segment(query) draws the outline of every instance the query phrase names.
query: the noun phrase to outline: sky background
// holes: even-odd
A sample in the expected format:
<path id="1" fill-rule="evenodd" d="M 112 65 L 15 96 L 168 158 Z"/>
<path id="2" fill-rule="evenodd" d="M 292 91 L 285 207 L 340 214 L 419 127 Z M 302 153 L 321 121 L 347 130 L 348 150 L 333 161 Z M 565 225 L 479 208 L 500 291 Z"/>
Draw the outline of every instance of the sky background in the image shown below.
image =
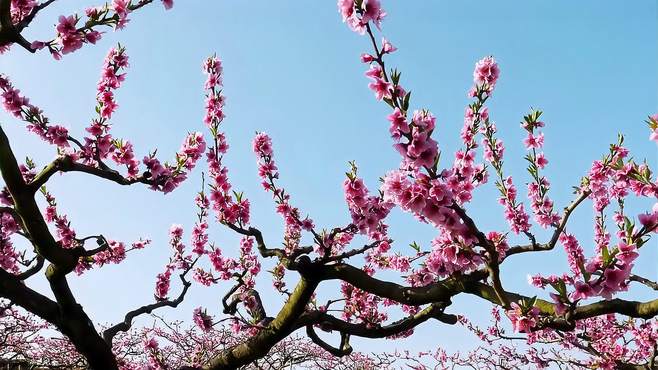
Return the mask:
<path id="1" fill-rule="evenodd" d="M 336 11 L 335 1 L 240 1 L 178 0 L 170 12 L 157 3 L 132 14 L 129 26 L 121 32 L 107 32 L 97 46 L 87 46 L 57 62 L 46 53 L 31 55 L 18 47 L 0 58 L 0 70 L 55 123 L 63 124 L 77 137 L 94 117 L 95 87 L 105 53 L 118 42 L 126 46 L 131 65 L 125 84 L 116 94 L 120 107 L 113 117 L 113 135 L 132 140 L 139 158 L 156 148 L 161 158 L 172 158 L 186 132 L 204 130 L 201 61 L 215 52 L 223 60 L 227 118 L 223 124 L 231 147 L 226 159 L 234 188 L 245 192 L 252 204 L 252 220 L 272 246 L 281 242 L 283 225 L 268 194 L 261 190 L 250 142 L 256 130 L 271 134 L 283 184 L 303 213 L 309 213 L 319 227 L 332 227 L 349 221 L 341 187 L 348 160 L 357 160 L 360 174 L 372 190 L 378 186 L 377 179 L 400 163 L 388 134 L 387 105 L 374 100 L 358 56 L 371 48 L 368 39 L 349 31 Z M 657 152 L 643 120 L 657 111 L 657 11 L 655 1 L 479 1 L 383 1 L 387 13 L 382 32 L 399 50 L 386 63 L 402 72 L 402 84 L 412 93 L 411 109 L 429 108 L 438 118 L 434 136 L 443 152 L 442 166 L 449 166 L 458 144 L 474 63 L 485 55 L 495 55 L 502 73 L 489 107 L 506 147 L 506 172 L 516 178 L 521 197 L 525 196 L 526 175 L 520 120 L 532 107 L 544 110 L 547 158 L 550 162 L 545 173 L 552 184 L 551 195 L 560 209 L 572 200 L 572 188 L 622 131 L 634 157 L 656 166 Z M 116 323 L 129 310 L 151 302 L 156 277 L 168 260 L 167 230 L 173 222 L 186 226 L 186 241 L 195 217 L 193 197 L 200 188 L 201 167 L 175 193 L 164 195 L 139 186 L 124 187 L 77 173 L 54 177 L 48 185 L 80 236 L 96 234 L 128 242 L 144 237 L 153 239 L 154 245 L 132 254 L 119 266 L 107 266 L 70 279 L 73 290 L 92 318 L 99 323 Z M 354 340 L 356 350 L 371 351 L 396 348 L 464 350 L 478 343 L 475 337 L 463 329 L 429 321 L 412 338 L 394 343 L 383 340 Z M 567 272 L 568 268 L 562 249 L 550 253 L 516 256 L 501 268 L 506 289 L 545 296 L 527 285 L 527 274 Z M 41 167 L 54 157 L 56 151 L 25 131 L 22 123 L 0 111 L 0 119 L 18 157 L 31 156 Z M 468 209 L 483 230 L 508 230 L 492 183 L 477 191 Z M 167 318 L 190 320 L 193 308 L 202 305 L 212 314 L 220 315 L 220 299 L 229 285 L 194 287 L 181 307 L 157 312 Z M 436 232 L 396 209 L 388 220 L 398 251 L 414 240 L 427 249 Z M 43 12 L 26 33 L 28 40 L 52 38 L 57 16 L 83 10 L 89 2 L 69 0 L 56 3 Z M 586 251 L 592 253 L 592 207 L 588 201 L 574 214 L 569 230 L 579 236 Z M 487 323 L 490 306 L 474 298 L 458 296 L 447 312 L 471 314 L 476 322 Z M 652 241 L 643 251 L 636 272 L 658 280 L 656 242 Z M 237 253 L 237 237 L 217 224 L 211 226 L 211 237 L 228 255 Z M 272 316 L 282 303 L 265 278 L 259 282 Z M 651 208 L 651 200 L 629 202 L 630 213 Z M 36 275 L 28 284 L 47 294 L 45 279 Z M 649 290 L 636 286 L 631 295 L 635 300 L 652 296 Z M 541 241 L 548 235 L 535 227 Z M 322 295 L 336 287 L 327 283 Z"/>

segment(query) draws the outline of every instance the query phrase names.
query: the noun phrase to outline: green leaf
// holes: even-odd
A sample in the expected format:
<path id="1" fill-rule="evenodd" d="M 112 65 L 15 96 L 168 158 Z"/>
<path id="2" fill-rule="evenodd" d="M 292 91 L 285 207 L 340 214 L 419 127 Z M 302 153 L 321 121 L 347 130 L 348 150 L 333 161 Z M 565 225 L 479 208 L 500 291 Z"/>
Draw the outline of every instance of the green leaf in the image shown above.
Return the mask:
<path id="1" fill-rule="evenodd" d="M 408 111 L 410 99 L 411 93 L 411 91 L 409 91 L 405 96 L 403 100 L 403 105 L 402 107 L 405 112 Z"/>
<path id="2" fill-rule="evenodd" d="M 591 273 L 588 272 L 583 270 L 583 276 L 586 283 L 589 283 L 591 277 Z"/>
<path id="3" fill-rule="evenodd" d="M 530 309 L 535 306 L 536 300 L 537 300 L 537 296 L 533 296 L 528 302 L 527 308 Z"/>
<path id="4" fill-rule="evenodd" d="M 567 295 L 566 285 L 565 282 L 562 280 L 560 280 L 559 283 L 559 290 L 558 290 L 561 296 L 563 296 L 564 298 L 568 298 L 566 297 Z"/>
<path id="5" fill-rule="evenodd" d="M 602 255 L 603 261 L 606 265 L 609 262 L 610 258 L 610 254 L 607 246 L 603 246 L 602 249 Z"/>
<path id="6" fill-rule="evenodd" d="M 634 224 L 628 217 L 624 216 L 624 222 L 625 228 L 627 235 L 632 235 L 634 228 L 635 225 Z"/>
<path id="7" fill-rule="evenodd" d="M 391 71 L 391 78 L 394 85 L 398 85 L 400 76 L 400 74 L 396 69 Z"/>

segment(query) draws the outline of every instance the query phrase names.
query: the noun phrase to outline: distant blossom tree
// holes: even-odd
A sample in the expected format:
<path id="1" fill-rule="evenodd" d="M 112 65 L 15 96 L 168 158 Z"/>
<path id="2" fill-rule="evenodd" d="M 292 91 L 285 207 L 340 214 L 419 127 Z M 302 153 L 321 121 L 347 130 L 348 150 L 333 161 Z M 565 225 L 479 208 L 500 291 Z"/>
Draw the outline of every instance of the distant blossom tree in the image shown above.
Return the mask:
<path id="1" fill-rule="evenodd" d="M 206 330 L 194 325 L 188 326 L 180 322 L 168 322 L 156 316 L 153 325 L 127 331 L 119 334 L 114 341 L 114 352 L 119 362 L 129 363 L 135 368 L 146 369 L 153 368 L 155 362 L 162 368 L 175 369 L 191 365 L 201 365 L 231 346 L 239 343 L 245 339 L 243 335 L 237 335 L 229 327 L 218 325 Z M 49 335 L 45 332 L 53 327 L 41 320 L 5 304 L 0 326 L 0 365 L 4 365 L 2 360 L 15 364 L 22 363 L 38 368 L 59 369 L 88 369 L 88 361 L 77 352 L 73 344 L 65 338 Z M 396 361 L 396 357 L 385 354 L 366 355 L 356 352 L 344 357 L 336 357 L 319 347 L 312 344 L 308 339 L 297 336 L 290 336 L 275 345 L 267 355 L 241 368 L 243 370 L 284 370 L 293 367 L 303 369 L 326 369 L 345 370 L 354 369 L 371 370 L 388 367 Z"/>
<path id="2" fill-rule="evenodd" d="M 371 42 L 372 50 L 361 56 L 375 98 L 390 107 L 389 132 L 402 161 L 383 176 L 377 190 L 371 192 L 352 162 L 342 185 L 349 213 L 345 224 L 320 228 L 294 204 L 281 182 L 270 137 L 262 131 L 252 140 L 263 189 L 271 194 L 286 227 L 279 246 L 267 246 L 260 230 L 250 222 L 250 201 L 231 184 L 224 158 L 230 148 L 222 128 L 224 117 L 223 63 L 216 55 L 205 60 L 205 132 L 187 133 L 172 161 L 165 161 L 154 152 L 138 156 L 131 142 L 112 135 L 112 116 L 118 106 L 114 94 L 126 77 L 129 58 L 123 45 L 111 49 L 104 60 L 96 96 L 96 113 L 84 133 L 73 133 L 51 120 L 2 74 L 0 80 L 3 108 L 58 152 L 55 159 L 46 165 L 16 159 L 4 130 L 0 130 L 0 171 L 5 184 L 0 195 L 0 296 L 5 299 L 0 326 L 6 345 L 0 354 L 40 361 L 78 361 L 67 366 L 87 366 L 94 369 L 233 369 L 276 361 L 297 348 L 305 357 L 282 365 L 310 363 L 335 368 L 349 359 L 354 368 L 383 367 L 399 364 L 417 369 L 469 366 L 477 368 L 562 367 L 657 369 L 658 299 L 640 302 L 615 297 L 638 283 L 658 291 L 658 284 L 634 273 L 633 266 L 650 237 L 658 231 L 658 203 L 641 214 L 627 214 L 623 204 L 631 197 L 647 198 L 653 204 L 658 196 L 658 183 L 648 165 L 631 158 L 621 136 L 576 184 L 573 201 L 561 210 L 549 197 L 551 184 L 541 172 L 549 163 L 545 156 L 542 112 L 534 109 L 521 119 L 528 169 L 527 200 L 520 197 L 514 180 L 504 170 L 504 146 L 487 106 L 501 73 L 495 58 L 488 56 L 476 62 L 461 134 L 462 146 L 447 165 L 441 166 L 435 116 L 427 109 L 411 110 L 411 93 L 402 85 L 401 72 L 386 67 L 385 58 L 398 49 L 388 40 L 377 36 L 386 13 L 378 0 L 338 0 L 338 11 L 349 28 Z M 68 278 L 108 264 L 118 264 L 150 243 L 146 238 L 128 244 L 99 235 L 81 236 L 46 186 L 56 173 L 80 172 L 126 186 L 147 186 L 164 194 L 175 190 L 201 162 L 205 162 L 205 182 L 194 200 L 199 212 L 188 239 L 179 224 L 169 228 L 171 257 L 155 280 L 154 300 L 126 313 L 124 321 L 98 329 L 68 286 Z M 35 53 L 46 49 L 56 60 L 100 39 L 102 27 L 124 28 L 131 14 L 154 0 L 119 0 L 86 10 L 84 15 L 60 16 L 53 40 L 29 42 L 21 33 L 52 0 L 0 0 L 0 52 L 7 52 L 13 44 Z M 377 355 L 357 355 L 350 344 L 350 337 L 395 339 L 412 335 L 415 327 L 431 319 L 450 325 L 462 325 L 484 341 L 479 348 L 467 354 L 449 354 L 439 348 L 417 354 L 399 352 Z M 530 277 L 530 284 L 548 292 L 546 299 L 521 295 L 504 289 L 500 266 L 513 256 L 553 250 L 559 244 L 567 253 L 566 273 Z M 195 329 L 160 320 L 154 328 L 132 329 L 133 319 L 182 303 L 192 285 L 207 286 L 219 284 L 230 285 L 220 307 L 198 308 L 190 313 Z M 396 207 L 437 230 L 431 245 L 399 248 L 388 235 L 387 214 Z M 509 230 L 482 230 L 467 211 L 476 189 L 490 181 L 492 176 Z M 494 305 L 492 327 L 480 329 L 459 312 L 451 312 L 452 297 L 462 294 L 474 295 Z M 588 199 L 594 207 L 595 248 L 587 253 L 567 226 L 573 211 Z M 273 260 L 272 283 L 284 303 L 277 313 L 263 304 L 256 283 L 263 259 Z M 241 236 L 238 258 L 231 258 L 209 240 L 208 227 L 214 221 Z M 55 299 L 49 298 L 28 287 L 29 278 L 44 271 Z M 341 283 L 331 298 L 321 300 L 316 289 L 330 280 Z M 658 114 L 647 118 L 651 140 L 658 142 Z M 508 232 L 527 238 L 527 245 L 509 245 Z M 538 240 L 532 229 L 538 227 L 552 231 L 549 240 Z M 50 327 L 65 337 L 48 340 L 39 333 Z M 32 247 L 21 251 L 13 243 L 16 237 L 26 239 Z M 330 344 L 318 331 L 336 334 L 337 345 Z M 515 333 L 506 334 L 501 317 L 505 315 Z M 380 277 L 382 270 L 400 277 L 389 281 Z M 303 328 L 307 340 L 292 334 Z M 172 8 L 172 0 L 161 0 L 166 8 Z M 368 242 L 356 246 L 356 236 Z M 172 282 L 181 289 L 172 293 Z"/>

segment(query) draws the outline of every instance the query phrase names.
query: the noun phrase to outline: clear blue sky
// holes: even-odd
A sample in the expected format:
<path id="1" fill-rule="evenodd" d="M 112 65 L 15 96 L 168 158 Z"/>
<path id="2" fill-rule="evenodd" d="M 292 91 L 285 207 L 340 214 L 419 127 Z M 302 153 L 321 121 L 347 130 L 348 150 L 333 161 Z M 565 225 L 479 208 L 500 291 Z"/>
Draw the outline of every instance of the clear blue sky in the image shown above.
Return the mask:
<path id="1" fill-rule="evenodd" d="M 162 155 L 172 156 L 186 131 L 203 130 L 202 59 L 215 52 L 224 60 L 227 102 L 225 127 L 231 147 L 227 159 L 233 184 L 252 200 L 253 220 L 271 244 L 281 242 L 282 223 L 273 211 L 271 199 L 260 188 L 250 142 L 256 129 L 272 135 L 283 182 L 293 197 L 293 202 L 315 219 L 317 225 L 329 227 L 347 222 L 348 216 L 340 185 L 349 160 L 356 160 L 369 187 L 376 188 L 377 178 L 400 163 L 388 136 L 385 105 L 373 99 L 358 56 L 369 49 L 368 40 L 349 31 L 337 14 L 335 1 L 255 1 L 179 0 L 169 13 L 157 4 L 132 15 L 127 30 L 107 33 L 97 46 L 84 48 L 56 63 L 47 53 L 29 55 L 18 48 L 0 58 L 0 69 L 55 122 L 65 125 L 75 134 L 80 133 L 93 116 L 95 86 L 106 50 L 120 41 L 127 48 L 131 63 L 127 80 L 117 96 L 120 107 L 114 118 L 114 135 L 132 139 L 140 157 L 156 147 Z M 502 72 L 489 111 L 507 145 L 507 173 L 514 175 L 521 190 L 528 178 L 524 170 L 521 118 L 532 106 L 545 111 L 546 154 L 550 162 L 546 172 L 553 185 L 551 193 L 560 208 L 571 200 L 571 188 L 621 131 L 627 135 L 627 144 L 636 158 L 645 158 L 656 168 L 656 144 L 649 142 L 644 118 L 657 111 L 657 11 L 655 1 L 561 1 L 480 1 L 383 1 L 387 13 L 383 33 L 400 49 L 387 62 L 401 70 L 403 85 L 413 91 L 412 108 L 428 108 L 439 118 L 435 136 L 443 151 L 443 165 L 447 165 L 459 143 L 458 135 L 476 60 L 491 53 L 498 59 Z M 126 242 L 145 236 L 154 239 L 152 247 L 134 254 L 120 266 L 107 266 L 70 281 L 81 302 L 97 322 L 117 322 L 127 310 L 151 301 L 155 277 L 168 259 L 167 230 L 171 223 L 184 223 L 188 237 L 194 214 L 192 199 L 199 186 L 200 170 L 184 186 L 167 196 L 136 186 L 128 188 L 76 174 L 53 178 L 50 187 L 80 235 L 99 234 Z M 475 338 L 463 330 L 428 322 L 412 338 L 394 345 L 383 341 L 359 341 L 355 349 L 367 351 L 393 347 L 421 349 L 441 345 L 451 350 L 469 348 Z M 568 269 L 562 252 L 514 258 L 502 268 L 506 288 L 533 294 L 525 279 L 528 273 L 562 273 Z M 24 131 L 22 124 L 2 112 L 0 119 L 19 157 L 30 155 L 41 166 L 54 157 L 54 150 Z M 507 230 L 492 185 L 478 191 L 469 209 L 484 230 Z M 434 230 L 397 211 L 390 216 L 391 234 L 401 249 L 414 240 L 428 248 Z M 201 304 L 218 315 L 219 300 L 227 285 L 205 289 L 196 286 L 179 309 L 159 312 L 169 318 L 190 319 L 192 309 Z M 70 0 L 57 3 L 43 13 L 27 33 L 29 38 L 50 39 L 57 16 L 84 9 L 88 2 Z M 592 252 L 592 206 L 588 202 L 576 213 L 570 230 L 582 238 L 586 251 Z M 487 321 L 488 306 L 468 297 L 458 297 L 449 312 L 469 312 L 479 321 Z M 658 278 L 656 242 L 643 250 L 638 269 L 647 277 Z M 227 229 L 214 225 L 211 237 L 230 254 L 237 250 L 236 238 Z M 630 203 L 631 211 L 649 208 L 650 201 Z M 44 279 L 39 276 L 29 283 L 45 291 Z M 644 298 L 648 292 L 636 286 L 634 298 Z M 268 294 L 266 300 L 278 306 L 281 300 Z M 271 291 L 268 281 L 261 282 L 264 291 Z"/>

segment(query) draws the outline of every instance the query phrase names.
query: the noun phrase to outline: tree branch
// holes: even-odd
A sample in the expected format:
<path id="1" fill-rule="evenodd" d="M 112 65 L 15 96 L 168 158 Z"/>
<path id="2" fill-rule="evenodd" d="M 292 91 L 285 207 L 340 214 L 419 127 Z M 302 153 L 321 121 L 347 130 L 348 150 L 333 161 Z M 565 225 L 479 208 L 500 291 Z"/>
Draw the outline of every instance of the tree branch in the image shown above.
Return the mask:
<path id="1" fill-rule="evenodd" d="M 56 326 L 58 325 L 58 307 L 56 303 L 50 299 L 31 289 L 22 283 L 22 279 L 9 273 L 0 268 L 0 297 L 7 298 L 13 303 L 18 305 L 48 322 Z"/>
<path id="2" fill-rule="evenodd" d="M 235 369 L 250 363 L 257 359 L 262 357 L 276 344 L 295 330 L 305 325 L 296 326 L 297 321 L 302 315 L 319 282 L 302 277 L 287 301 L 274 320 L 254 336 L 242 343 L 226 350 L 218 356 L 212 359 L 203 369 L 208 370 Z"/>
<path id="3" fill-rule="evenodd" d="M 20 33 L 20 29 L 14 25 L 11 15 L 11 0 L 0 0 L 0 46 L 4 46 L 12 43 L 16 43 L 32 53 L 34 52 L 29 41 L 26 40 Z"/>
<path id="4" fill-rule="evenodd" d="M 351 354 L 353 350 L 349 343 L 349 335 L 342 333 L 341 336 L 341 342 L 338 348 L 334 347 L 326 342 L 320 338 L 314 330 L 312 325 L 307 325 L 306 330 L 307 336 L 317 345 L 334 356 L 341 357 Z"/>
<path id="5" fill-rule="evenodd" d="M 29 14 L 20 21 L 16 26 L 16 27 L 19 32 L 21 31 L 31 23 L 37 14 L 39 12 L 53 3 L 56 0 L 48 0 L 34 7 L 30 14 Z"/>
<path id="6" fill-rule="evenodd" d="M 557 243 L 561 234 L 564 230 L 566 226 L 570 216 L 575 209 L 589 196 L 590 192 L 588 191 L 583 191 L 570 205 L 565 208 L 563 216 L 561 220 L 548 243 L 544 244 L 538 244 L 534 243 L 529 245 L 523 245 L 511 247 L 506 253 L 506 257 L 516 254 L 535 251 L 545 251 L 552 250 Z"/>
<path id="7" fill-rule="evenodd" d="M 335 330 L 341 333 L 356 336 L 368 338 L 381 338 L 400 334 L 407 331 L 432 318 L 448 324 L 455 324 L 458 320 L 456 316 L 442 313 L 447 304 L 439 303 L 435 303 L 428 306 L 419 312 L 413 315 L 383 326 L 375 326 L 364 323 L 351 323 L 347 322 L 321 311 L 314 311 L 299 319 L 301 323 L 308 321 L 318 324 L 323 330 L 331 331 Z"/>
<path id="8" fill-rule="evenodd" d="M 140 176 L 135 178 L 126 178 L 117 171 L 109 169 L 103 169 L 79 163 L 73 161 L 71 157 L 65 156 L 56 159 L 43 169 L 33 180 L 29 185 L 30 190 L 34 193 L 40 189 L 56 172 L 81 172 L 93 175 L 116 183 L 122 185 L 131 185 L 137 183 L 141 183 L 151 185 L 150 177 L 150 173 L 146 172 Z"/>
<path id="9" fill-rule="evenodd" d="M 640 283 L 654 290 L 658 290 L 658 283 L 655 282 L 640 276 L 639 275 L 631 274 L 629 278 L 630 281 L 632 281 Z"/>
<path id="10" fill-rule="evenodd" d="M 21 273 L 16 276 L 20 280 L 25 280 L 39 272 L 43 268 L 45 261 L 45 260 L 42 256 L 38 255 L 37 254 L 36 260 L 36 264 L 32 267 Z"/>
<path id="11" fill-rule="evenodd" d="M 486 278 L 487 272 L 483 270 L 479 270 L 470 274 L 451 277 L 422 287 L 407 287 L 395 283 L 382 280 L 372 277 L 362 270 L 344 263 L 334 264 L 336 265 L 322 266 L 316 266 L 313 270 L 321 280 L 342 280 L 360 289 L 384 298 L 391 299 L 399 303 L 417 306 L 425 304 L 448 301 L 451 297 L 464 290 L 466 282 L 475 281 Z"/>
<path id="12" fill-rule="evenodd" d="M 589 304 L 577 307 L 564 318 L 556 316 L 555 305 L 552 303 L 541 299 L 537 299 L 535 305 L 544 315 L 549 316 L 545 326 L 567 331 L 575 329 L 574 321 L 580 320 L 607 314 L 619 314 L 635 318 L 649 319 L 658 315 L 658 299 L 645 302 L 629 301 L 620 299 L 604 300 Z M 471 282 L 467 284 L 466 292 L 483 298 L 495 304 L 499 304 L 498 298 L 492 286 L 478 282 Z M 504 292 L 508 300 L 514 302 L 524 300 L 529 300 L 529 297 L 515 293 L 509 292 Z"/>
<path id="13" fill-rule="evenodd" d="M 277 248 L 268 248 L 265 243 L 261 231 L 253 227 L 249 227 L 249 229 L 245 229 L 230 223 L 225 223 L 230 229 L 242 235 L 254 237 L 256 241 L 259 252 L 263 258 L 277 257 L 289 270 L 297 270 L 297 264 L 295 261 L 296 257 L 301 255 L 310 253 L 313 251 L 313 247 L 301 247 L 294 251 L 291 255 L 287 255 L 283 249 Z"/>
<path id="14" fill-rule="evenodd" d="M 31 237 L 37 253 L 49 261 L 56 265 L 56 268 L 65 274 L 73 270 L 77 262 L 77 257 L 72 253 L 60 247 L 52 235 L 34 198 L 34 193 L 30 191 L 23 180 L 17 161 L 10 146 L 9 140 L 3 130 L 0 126 L 0 171 L 7 187 L 11 195 L 15 205 L 14 209 L 22 221 L 22 225 L 26 231 Z"/>
<path id="15" fill-rule="evenodd" d="M 113 339 L 119 332 L 126 332 L 131 328 L 133 319 L 144 314 L 149 314 L 158 308 L 167 307 L 175 308 L 181 303 L 182 303 L 188 290 L 191 285 L 191 283 L 185 279 L 184 274 L 180 274 L 180 278 L 183 284 L 183 289 L 177 298 L 173 300 L 165 300 L 143 306 L 131 311 L 126 314 L 123 321 L 110 327 L 103 332 L 103 340 L 111 347 Z"/>

